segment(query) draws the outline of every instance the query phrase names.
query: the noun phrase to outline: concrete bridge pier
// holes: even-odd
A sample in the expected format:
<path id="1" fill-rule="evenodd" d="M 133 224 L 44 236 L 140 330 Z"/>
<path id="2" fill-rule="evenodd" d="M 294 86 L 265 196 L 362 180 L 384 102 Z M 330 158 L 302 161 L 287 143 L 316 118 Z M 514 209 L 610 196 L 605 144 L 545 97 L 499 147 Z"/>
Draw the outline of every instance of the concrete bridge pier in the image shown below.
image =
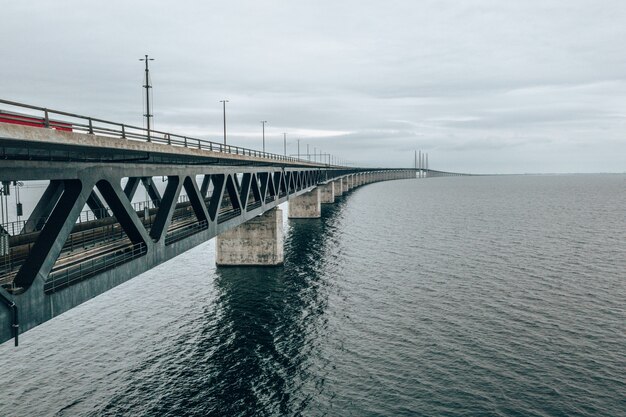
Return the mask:
<path id="1" fill-rule="evenodd" d="M 339 197 L 343 195 L 343 181 L 340 177 L 340 179 L 334 181 L 334 189 L 335 197 Z"/>
<path id="2" fill-rule="evenodd" d="M 350 189 L 349 183 L 349 179 L 348 176 L 346 176 L 342 178 L 342 183 L 343 193 L 345 193 L 349 191 Z"/>
<path id="3" fill-rule="evenodd" d="M 321 207 L 320 188 L 316 187 L 311 191 L 289 199 L 288 218 L 292 219 L 305 218 L 321 218 Z"/>
<path id="4" fill-rule="evenodd" d="M 334 203 L 335 199 L 335 182 L 331 181 L 326 184 L 319 186 L 320 190 L 320 199 L 322 204 L 327 204 Z"/>
<path id="5" fill-rule="evenodd" d="M 274 208 L 232 229 L 225 231 L 216 237 L 216 265 L 221 266 L 276 266 L 284 264 L 283 233 L 282 210 Z"/>

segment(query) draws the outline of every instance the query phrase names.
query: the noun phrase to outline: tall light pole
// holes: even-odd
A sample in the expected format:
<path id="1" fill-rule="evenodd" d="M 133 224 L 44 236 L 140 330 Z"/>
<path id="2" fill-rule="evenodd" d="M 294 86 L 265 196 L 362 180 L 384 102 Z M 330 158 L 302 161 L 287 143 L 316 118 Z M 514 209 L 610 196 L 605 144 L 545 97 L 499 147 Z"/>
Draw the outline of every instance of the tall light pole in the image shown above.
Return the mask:
<path id="1" fill-rule="evenodd" d="M 265 154 L 265 124 L 268 122 L 264 120 L 265 121 L 261 121 L 262 125 L 262 149 Z"/>
<path id="2" fill-rule="evenodd" d="M 150 141 L 150 131 L 151 127 L 150 118 L 154 116 L 150 112 L 150 107 L 149 92 L 152 87 L 150 84 L 149 73 L 149 61 L 153 61 L 153 58 L 149 58 L 146 53 L 145 58 L 138 60 L 145 61 L 145 85 L 142 86 L 146 89 L 146 114 L 143 115 L 146 117 L 147 125 L 147 129 L 148 141 Z"/>
<path id="3" fill-rule="evenodd" d="M 307 158 L 309 162 L 311 158 L 310 159 L 309 144 L 307 144 Z"/>
<path id="4" fill-rule="evenodd" d="M 284 153 L 285 157 L 287 155 L 286 150 L 286 137 L 287 133 L 283 133 L 284 141 Z"/>
<path id="5" fill-rule="evenodd" d="M 300 139 L 297 139 L 297 149 L 298 159 L 300 159 Z"/>
<path id="6" fill-rule="evenodd" d="M 223 103 L 223 133 L 224 145 L 226 145 L 226 123 L 225 108 L 225 104 L 230 101 L 228 100 L 220 100 L 221 103 Z"/>
<path id="7" fill-rule="evenodd" d="M 418 168 L 418 177 L 421 178 L 422 178 L 422 153 L 420 149 L 419 151 Z"/>

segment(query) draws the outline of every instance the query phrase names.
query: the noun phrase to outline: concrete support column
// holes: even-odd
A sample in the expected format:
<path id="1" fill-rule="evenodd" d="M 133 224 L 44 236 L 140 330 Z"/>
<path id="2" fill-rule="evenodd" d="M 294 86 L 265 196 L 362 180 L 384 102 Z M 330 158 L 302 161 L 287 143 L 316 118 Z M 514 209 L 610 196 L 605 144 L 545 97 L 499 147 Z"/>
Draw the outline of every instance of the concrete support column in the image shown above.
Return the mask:
<path id="1" fill-rule="evenodd" d="M 282 210 L 275 208 L 217 236 L 216 241 L 216 265 L 221 266 L 271 266 L 282 265 L 284 261 Z"/>
<path id="2" fill-rule="evenodd" d="M 340 179 L 334 181 L 334 187 L 335 197 L 339 197 L 342 196 L 343 192 L 343 181 L 340 177 Z"/>
<path id="3" fill-rule="evenodd" d="M 322 204 L 325 204 L 334 203 L 335 199 L 335 191 L 334 182 L 329 182 L 329 183 L 319 186 L 320 190 L 320 199 Z"/>
<path id="4" fill-rule="evenodd" d="M 347 177 L 343 177 L 342 182 L 342 188 L 344 193 L 350 190 L 348 182 L 348 177 L 346 176 Z"/>
<path id="5" fill-rule="evenodd" d="M 320 188 L 316 187 L 311 191 L 290 199 L 289 200 L 288 218 L 317 218 L 321 217 L 321 209 Z"/>

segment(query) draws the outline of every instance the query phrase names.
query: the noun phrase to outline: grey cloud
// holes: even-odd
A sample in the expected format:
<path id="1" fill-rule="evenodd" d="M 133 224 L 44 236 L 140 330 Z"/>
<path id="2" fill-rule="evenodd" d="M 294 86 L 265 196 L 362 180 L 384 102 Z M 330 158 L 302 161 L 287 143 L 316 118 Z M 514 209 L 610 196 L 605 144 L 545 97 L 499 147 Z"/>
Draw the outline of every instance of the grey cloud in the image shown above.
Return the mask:
<path id="1" fill-rule="evenodd" d="M 433 168 L 482 172 L 568 171 L 578 169 L 624 171 L 625 144 L 626 63 L 622 52 L 626 31 L 626 4 L 621 1 L 561 0 L 496 2 L 490 0 L 452 1 L 337 1 L 299 2 L 280 1 L 186 2 L 112 0 L 98 3 L 69 0 L 58 2 L 9 2 L 2 7 L 0 87 L 1 97 L 141 125 L 143 68 L 137 59 L 147 53 L 156 58 L 153 68 L 155 126 L 221 141 L 221 98 L 231 99 L 227 109 L 230 141 L 243 146 L 259 147 L 260 120 L 267 120 L 272 150 L 280 152 L 279 134 L 289 132 L 290 153 L 295 152 L 295 139 L 299 136 L 302 142 L 362 163 L 398 166 L 411 164 L 413 149 L 429 150 Z"/>

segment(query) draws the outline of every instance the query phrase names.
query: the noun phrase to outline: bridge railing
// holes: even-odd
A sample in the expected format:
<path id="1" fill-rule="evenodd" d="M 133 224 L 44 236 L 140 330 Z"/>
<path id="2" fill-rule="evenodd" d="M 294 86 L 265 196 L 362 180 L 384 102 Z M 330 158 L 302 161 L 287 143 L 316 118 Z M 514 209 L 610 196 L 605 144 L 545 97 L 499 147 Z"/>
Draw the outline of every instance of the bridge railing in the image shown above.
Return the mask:
<path id="1" fill-rule="evenodd" d="M 40 217 L 38 218 L 33 218 L 17 220 L 9 222 L 0 223 L 0 227 L 11 236 L 15 236 L 22 233 L 27 223 L 35 225 L 36 231 L 39 231 L 47 221 L 48 217 Z M 105 207 L 97 209 L 90 209 L 81 211 L 76 221 L 76 224 L 86 223 L 107 217 L 112 217 L 113 213 L 109 207 Z M 157 207 L 152 200 L 147 201 L 142 201 L 131 203 L 131 205 L 136 212 L 142 212 L 146 210 L 151 210 Z M 189 197 L 185 194 L 183 194 L 178 197 L 177 203 L 184 203 L 189 202 Z"/>
<path id="2" fill-rule="evenodd" d="M 64 269 L 60 271 L 53 271 L 44 284 L 44 292 L 51 293 L 66 287 L 102 272 L 112 269 L 122 264 L 138 258 L 148 252 L 145 243 L 136 243 L 117 250 L 111 253 L 105 253 L 83 261 Z"/>
<path id="3" fill-rule="evenodd" d="M 189 148 L 235 155 L 255 157 L 294 163 L 303 162 L 311 165 L 311 161 L 296 157 L 276 154 L 195 138 L 157 130 L 144 128 L 82 115 L 0 99 L 0 104 L 8 106 L 13 110 L 29 111 L 29 114 L 0 109 L 0 122 L 55 129 L 61 131 L 78 132 L 125 139 L 130 140 L 157 143 L 172 146 Z M 315 163 L 320 166 L 337 166 L 323 163 Z"/>

